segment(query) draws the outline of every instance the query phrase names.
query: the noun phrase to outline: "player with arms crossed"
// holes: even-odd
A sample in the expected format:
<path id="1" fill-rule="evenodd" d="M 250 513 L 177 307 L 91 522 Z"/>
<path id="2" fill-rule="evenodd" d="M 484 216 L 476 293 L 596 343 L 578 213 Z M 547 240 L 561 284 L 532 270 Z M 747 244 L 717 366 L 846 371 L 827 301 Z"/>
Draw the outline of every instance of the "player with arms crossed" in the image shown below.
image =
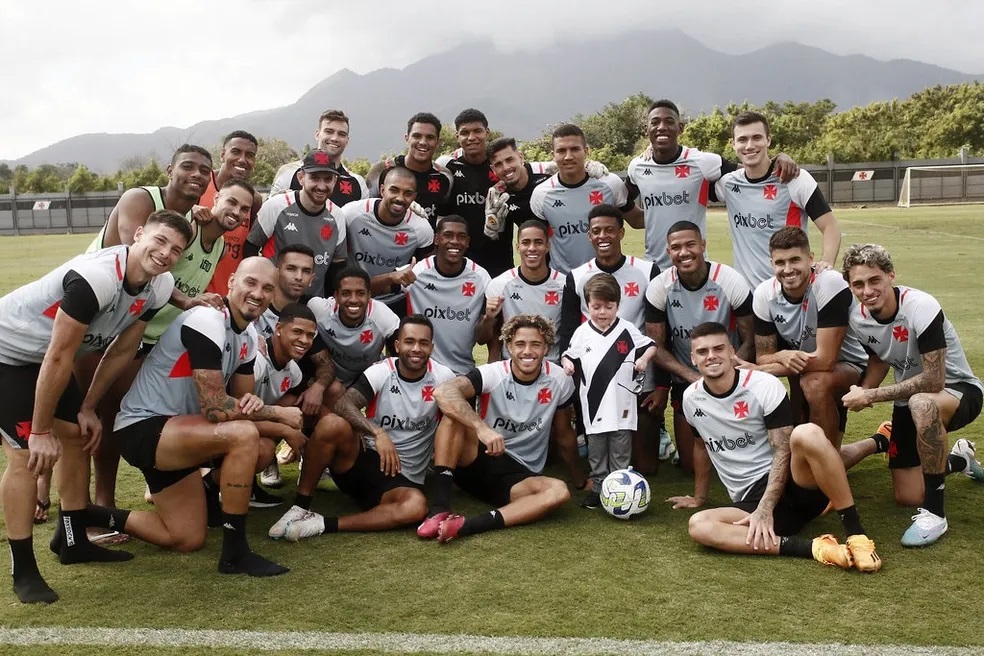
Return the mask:
<path id="1" fill-rule="evenodd" d="M 255 395 L 254 366 L 257 338 L 253 322 L 261 315 L 274 295 L 276 268 L 266 259 L 254 257 L 244 259 L 230 281 L 230 291 L 225 312 L 203 307 L 186 311 L 173 322 L 144 362 L 130 391 L 124 397 L 113 437 L 126 461 L 143 472 L 157 511 L 131 511 L 90 505 L 86 514 L 93 525 L 113 527 L 155 545 L 180 551 L 191 551 L 203 548 L 207 533 L 205 486 L 213 479 L 200 476 L 199 467 L 221 457 L 220 479 L 223 541 L 218 567 L 219 573 L 274 577 L 289 570 L 252 552 L 246 538 L 246 521 L 252 484 L 260 459 L 260 433 L 257 422 L 272 421 L 300 430 L 302 411 L 295 407 L 267 406 Z M 94 404 L 110 382 L 108 367 L 98 369 L 88 396 Z M 132 354 L 113 352 L 114 359 L 132 358 Z"/>
<path id="2" fill-rule="evenodd" d="M 517 315 L 504 325 L 502 338 L 512 356 L 510 360 L 483 365 L 442 385 L 436 392 L 436 399 L 443 416 L 435 440 L 433 487 L 428 517 L 417 529 L 418 537 L 446 542 L 455 538 L 537 521 L 569 501 L 570 493 L 564 481 L 542 475 L 551 431 L 572 431 L 570 407 L 574 397 L 574 381 L 559 367 L 544 360 L 554 339 L 553 327 L 547 319 L 534 315 Z M 467 518 L 451 513 L 451 494 L 452 483 L 479 499 L 497 508 L 491 512 Z M 473 408 L 475 396 L 479 399 L 479 413 Z"/>
<path id="3" fill-rule="evenodd" d="M 88 454 L 99 443 L 100 423 L 91 410 L 83 404 L 83 392 L 72 371 L 77 358 L 109 348 L 108 354 L 123 349 L 131 360 L 149 319 L 168 302 L 174 282 L 169 272 L 191 237 L 190 226 L 182 216 L 167 210 L 152 213 L 145 225 L 135 228 L 132 247 L 117 246 L 74 258 L 45 276 L 0 298 L 0 388 L 5 398 L 0 410 L 0 430 L 7 464 L 2 482 L 4 520 L 11 552 L 14 591 L 23 603 L 54 602 L 59 598 L 41 576 L 33 553 L 32 508 L 35 504 L 36 476 L 53 468 L 59 462 L 55 480 L 62 500 L 58 526 L 51 546 L 63 564 L 92 561 L 118 561 L 132 558 L 132 554 L 110 551 L 91 544 L 86 534 L 85 510 L 88 490 Z"/>
<path id="4" fill-rule="evenodd" d="M 432 322 L 420 315 L 411 315 L 401 320 L 395 347 L 398 355 L 370 366 L 348 390 L 335 406 L 337 414 L 321 420 L 305 452 L 305 463 L 314 463 L 319 471 L 328 467 L 338 488 L 357 502 L 364 512 L 340 517 L 324 516 L 308 511 L 318 482 L 316 476 L 302 476 L 295 505 L 269 531 L 271 538 L 284 537 L 292 541 L 325 533 L 352 531 L 381 531 L 416 524 L 425 518 L 428 504 L 422 490 L 427 468 L 431 458 L 439 416 L 434 390 L 455 376 L 450 369 L 429 359 L 433 342 Z"/>
<path id="5" fill-rule="evenodd" d="M 868 359 L 856 336 L 848 326 L 853 296 L 842 276 L 833 270 L 815 271 L 807 237 L 800 227 L 785 227 L 772 235 L 769 246 L 775 276 L 759 284 L 754 291 L 755 335 L 757 368 L 775 375 L 788 377 L 795 408 L 804 407 L 808 412 L 808 419 L 822 428 L 835 448 L 841 448 L 848 413 L 838 399 L 861 381 Z"/>
<path id="6" fill-rule="evenodd" d="M 804 214 L 812 220 L 823 236 L 821 258 L 814 264 L 816 273 L 829 269 L 836 260 L 842 238 L 837 221 L 812 176 L 804 169 L 786 183 L 780 180 L 775 161 L 769 155 L 768 149 L 771 144 L 771 134 L 768 119 L 760 113 L 746 111 L 736 115 L 733 124 L 733 144 L 744 168 L 723 175 L 712 188 L 710 197 L 726 203 L 733 246 L 734 268 L 742 274 L 753 288 L 773 276 L 768 244 L 770 237 L 784 227 L 794 226 L 808 231 Z"/>
<path id="7" fill-rule="evenodd" d="M 883 401 L 893 401 L 889 461 L 897 505 L 921 506 L 901 540 L 903 546 L 915 547 L 933 544 L 949 529 L 944 509 L 945 475 L 960 472 L 982 479 L 982 471 L 975 458 L 974 445 L 967 439 L 958 439 L 947 458 L 947 434 L 970 424 L 981 412 L 984 386 L 971 370 L 956 332 L 935 297 L 916 289 L 894 284 L 895 270 L 890 252 L 876 244 L 853 244 L 844 255 L 843 275 L 860 304 L 851 309 L 850 326 L 869 355 L 868 368 L 859 386 L 852 386 L 841 400 L 848 410 L 859 411 Z M 844 448 L 860 458 L 873 438 Z M 894 373 L 894 384 L 878 387 L 891 368 Z"/>
<path id="8" fill-rule="evenodd" d="M 693 451 L 694 437 L 681 406 L 684 390 L 700 377 L 691 358 L 691 332 L 697 325 L 711 321 L 727 326 L 732 345 L 736 345 L 736 355 L 741 360 L 748 361 L 754 359 L 754 333 L 752 317 L 752 294 L 745 279 L 730 266 L 706 259 L 706 244 L 697 225 L 689 221 L 679 221 L 671 226 L 666 237 L 667 247 L 672 267 L 662 272 L 649 283 L 646 292 L 646 333 L 657 344 L 656 365 L 671 375 L 670 399 L 674 412 L 674 433 L 682 466 L 688 471 L 693 471 Z"/>
<path id="9" fill-rule="evenodd" d="M 712 470 L 716 470 L 734 505 L 700 511 L 690 518 L 688 530 L 693 541 L 724 552 L 812 558 L 823 564 L 872 572 L 880 570 L 881 560 L 861 524 L 840 455 L 816 424 L 794 425 L 791 403 L 780 380 L 768 373 L 733 367 L 735 353 L 724 325 L 709 323 L 697 325 L 691 333 L 692 358 L 702 377 L 685 389 L 682 409 L 697 438 L 694 445 L 695 478 L 694 495 L 667 498 L 674 508 L 698 508 L 706 503 Z M 823 513 L 829 504 L 838 512 L 848 538 L 843 545 L 830 533 L 812 539 L 796 536 L 813 519 Z"/>

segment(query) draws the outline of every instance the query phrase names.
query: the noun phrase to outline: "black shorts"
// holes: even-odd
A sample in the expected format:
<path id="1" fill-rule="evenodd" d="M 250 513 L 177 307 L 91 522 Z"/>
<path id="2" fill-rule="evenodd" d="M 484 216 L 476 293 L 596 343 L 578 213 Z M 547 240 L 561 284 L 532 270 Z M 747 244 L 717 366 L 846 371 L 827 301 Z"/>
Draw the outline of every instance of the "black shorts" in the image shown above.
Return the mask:
<path id="1" fill-rule="evenodd" d="M 422 486 L 414 483 L 401 474 L 394 476 L 388 476 L 381 471 L 379 454 L 373 449 L 363 447 L 351 469 L 341 473 L 331 470 L 331 477 L 340 491 L 354 499 L 362 510 L 368 510 L 379 505 L 382 496 L 389 491 L 398 488 L 410 488 L 422 490 Z"/>
<path id="2" fill-rule="evenodd" d="M 8 445 L 15 449 L 26 449 L 32 428 L 31 424 L 33 417 L 36 387 L 41 365 L 37 364 L 19 366 L 15 365 L 0 364 L 0 434 Z M 66 387 L 55 407 L 54 418 L 66 422 L 78 424 L 78 411 L 85 396 L 73 374 L 69 379 Z"/>
<path id="3" fill-rule="evenodd" d="M 921 462 L 916 445 L 916 430 L 909 406 L 897 406 L 893 406 L 892 422 L 892 436 L 889 452 L 889 469 L 919 467 Z M 962 395 L 957 409 L 945 427 L 948 432 L 959 430 L 974 421 L 981 413 L 984 394 L 979 388 L 968 383 L 959 382 L 947 385 L 945 389 L 954 391 Z"/>
<path id="4" fill-rule="evenodd" d="M 197 472 L 198 466 L 171 471 L 161 471 L 156 468 L 156 451 L 164 426 L 171 417 L 161 416 L 153 416 L 131 424 L 114 432 L 112 439 L 127 463 L 141 470 L 151 492 L 155 494 L 180 481 L 193 472 Z"/>
<path id="5" fill-rule="evenodd" d="M 838 415 L 838 431 L 843 434 L 845 431 L 848 418 L 848 409 L 840 402 L 838 397 L 837 407 Z M 801 416 L 800 421 L 803 423 L 811 421 L 809 409 L 809 404 L 801 392 L 797 392 L 801 401 Z M 859 374 L 857 385 L 863 380 L 867 369 L 866 365 L 862 364 L 844 361 L 838 361 L 838 364 L 846 364 Z M 799 376 L 794 377 L 790 377 L 790 380 L 799 380 Z M 845 395 L 848 390 L 844 389 Z"/>
<path id="6" fill-rule="evenodd" d="M 671 406 L 677 414 L 682 413 L 682 404 L 684 392 L 690 385 L 690 383 L 680 382 L 672 382 L 670 385 L 670 398 Z"/>
<path id="7" fill-rule="evenodd" d="M 804 488 L 796 484 L 790 474 L 782 494 L 773 512 L 774 530 L 777 535 L 786 536 L 798 534 L 807 524 L 826 510 L 829 500 L 820 489 Z M 754 512 L 768 484 L 768 473 L 757 481 L 741 501 L 734 503 L 735 507 L 750 513 Z"/>
<path id="8" fill-rule="evenodd" d="M 479 444 L 477 457 L 472 463 L 464 467 L 459 467 L 454 470 L 454 481 L 465 492 L 495 507 L 507 505 L 511 499 L 510 494 L 513 487 L 524 480 L 538 475 L 507 454 L 495 457 L 490 456 L 485 452 L 483 444 Z"/>

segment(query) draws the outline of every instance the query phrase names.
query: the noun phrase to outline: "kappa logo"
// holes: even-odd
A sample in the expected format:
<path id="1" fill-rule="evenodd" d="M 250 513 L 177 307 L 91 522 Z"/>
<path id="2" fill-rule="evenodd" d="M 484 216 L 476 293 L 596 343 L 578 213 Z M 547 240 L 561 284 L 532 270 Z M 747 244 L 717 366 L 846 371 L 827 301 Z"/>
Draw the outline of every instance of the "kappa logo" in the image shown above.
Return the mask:
<path id="1" fill-rule="evenodd" d="M 514 394 L 510 391 L 507 390 L 505 393 L 505 396 L 507 400 L 514 401 L 516 400 Z"/>
<path id="2" fill-rule="evenodd" d="M 739 186 L 737 183 L 733 183 L 730 188 L 730 190 L 732 193 L 740 195 L 741 191 Z"/>
<path id="3" fill-rule="evenodd" d="M 870 337 L 869 335 L 868 340 L 867 339 L 868 344 L 879 344 L 880 342 L 875 336 L 871 335 Z"/>
<path id="4" fill-rule="evenodd" d="M 553 200 L 552 207 L 555 207 L 553 208 L 565 207 L 565 205 L 563 201 L 559 199 Z"/>
<path id="5" fill-rule="evenodd" d="M 402 395 L 402 393 L 400 389 L 397 385 L 392 385 L 389 390 L 391 394 L 398 395 Z"/>
<path id="6" fill-rule="evenodd" d="M 702 409 L 698 408 L 694 411 L 694 417 L 699 417 L 701 418 L 706 416 L 706 413 L 703 412 Z"/>
<path id="7" fill-rule="evenodd" d="M 520 209 L 520 206 L 513 204 L 509 203 L 508 206 L 509 211 L 516 211 Z"/>
<path id="8" fill-rule="evenodd" d="M 454 177 L 459 178 L 464 178 L 465 176 L 461 170 L 455 170 L 454 173 Z"/>
<path id="9" fill-rule="evenodd" d="M 326 334 L 330 337 L 335 338 L 337 337 L 336 333 L 333 328 L 329 328 L 328 330 L 327 328 Z"/>
<path id="10" fill-rule="evenodd" d="M 676 308 L 681 308 L 681 310 L 683 306 L 681 302 L 677 299 L 673 299 L 670 304 L 671 307 Z"/>
<path id="11" fill-rule="evenodd" d="M 296 226 L 293 222 L 289 222 L 285 227 L 284 229 L 285 231 L 289 231 L 298 232 L 298 230 Z M 191 259 L 190 256 L 189 259 Z"/>
<path id="12" fill-rule="evenodd" d="M 654 174 L 653 173 L 651 169 L 647 168 L 645 168 L 642 174 L 646 176 L 650 176 Z"/>
<path id="13" fill-rule="evenodd" d="M 424 290 L 436 291 L 436 286 L 432 283 L 427 282 L 424 286 Z"/>
<path id="14" fill-rule="evenodd" d="M 585 353 L 591 353 L 593 349 L 589 346 L 586 346 L 585 349 Z"/>
<path id="15" fill-rule="evenodd" d="M 778 324 L 781 324 L 786 323 L 786 318 L 782 315 L 776 315 L 774 318 L 774 322 Z"/>
<path id="16" fill-rule="evenodd" d="M 512 300 L 521 301 L 522 299 L 521 295 L 517 292 L 513 292 L 510 297 Z"/>
<path id="17" fill-rule="evenodd" d="M 365 236 L 369 236 L 372 234 L 371 233 L 368 228 L 363 228 L 358 232 L 362 235 Z"/>

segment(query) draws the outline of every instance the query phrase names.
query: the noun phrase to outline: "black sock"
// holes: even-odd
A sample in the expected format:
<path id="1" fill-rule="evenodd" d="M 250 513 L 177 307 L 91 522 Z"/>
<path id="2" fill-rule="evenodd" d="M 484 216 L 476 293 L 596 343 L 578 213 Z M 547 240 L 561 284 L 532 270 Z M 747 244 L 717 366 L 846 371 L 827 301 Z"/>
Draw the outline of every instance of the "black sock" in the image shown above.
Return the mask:
<path id="1" fill-rule="evenodd" d="M 72 511 L 60 510 L 57 525 L 49 546 L 53 552 L 59 556 L 59 560 L 63 565 L 87 562 L 120 562 L 132 559 L 133 553 L 117 550 L 111 550 L 91 543 L 86 532 L 87 524 L 85 520 L 87 513 L 86 508 Z"/>
<path id="2" fill-rule="evenodd" d="M 326 516 L 323 517 L 324 527 L 324 533 L 334 533 L 338 532 L 338 517 L 332 517 Z"/>
<path id="3" fill-rule="evenodd" d="M 219 492 L 219 484 L 214 480 L 211 469 L 202 476 L 203 483 L 207 492 Z"/>
<path id="4" fill-rule="evenodd" d="M 504 519 L 501 513 L 497 510 L 493 510 L 489 512 L 466 518 L 458 533 L 459 536 L 466 536 L 504 528 Z"/>
<path id="5" fill-rule="evenodd" d="M 966 469 L 968 463 L 965 457 L 952 454 L 949 454 L 947 460 L 946 474 L 961 473 Z"/>
<path id="6" fill-rule="evenodd" d="M 223 512 L 223 539 L 221 560 L 231 562 L 237 561 L 250 552 L 245 531 L 247 514 L 233 514 Z"/>
<path id="7" fill-rule="evenodd" d="M 875 453 L 885 453 L 889 451 L 890 440 L 885 436 L 880 433 L 876 433 L 870 436 L 876 443 L 876 449 Z"/>
<path id="8" fill-rule="evenodd" d="M 130 511 L 125 509 L 111 508 L 89 504 L 86 509 L 85 514 L 85 519 L 88 526 L 98 527 L 115 530 L 121 532 L 125 532 L 125 527 Z"/>
<path id="9" fill-rule="evenodd" d="M 453 480 L 453 469 L 441 466 L 434 467 L 434 478 L 432 486 L 432 496 L 433 500 L 431 504 L 428 516 L 433 516 L 442 512 L 450 512 L 451 508 L 451 496 Z"/>
<path id="10" fill-rule="evenodd" d="M 924 508 L 940 517 L 945 517 L 944 504 L 945 474 L 928 474 L 924 473 L 924 478 L 925 494 L 923 506 Z"/>
<path id="11" fill-rule="evenodd" d="M 305 510 L 309 510 L 313 500 L 313 495 L 304 495 L 298 492 L 296 495 L 294 505 L 295 505 Z"/>
<path id="12" fill-rule="evenodd" d="M 38 570 L 33 550 L 33 536 L 21 540 L 8 539 L 11 551 L 13 587 L 15 592 L 22 603 L 52 603 L 58 600 L 58 596 L 46 583 Z"/>
<path id="13" fill-rule="evenodd" d="M 783 536 L 780 538 L 779 555 L 784 556 L 813 559 L 812 546 L 812 540 L 810 539 L 797 536 Z"/>
<path id="14" fill-rule="evenodd" d="M 19 540 L 11 539 L 8 540 L 11 552 L 12 566 L 12 574 L 15 581 L 31 576 L 40 576 L 33 549 L 33 536 Z"/>
<path id="15" fill-rule="evenodd" d="M 852 505 L 846 508 L 836 510 L 837 513 L 841 520 L 847 536 L 866 534 L 860 522 L 860 518 L 855 505 Z"/>

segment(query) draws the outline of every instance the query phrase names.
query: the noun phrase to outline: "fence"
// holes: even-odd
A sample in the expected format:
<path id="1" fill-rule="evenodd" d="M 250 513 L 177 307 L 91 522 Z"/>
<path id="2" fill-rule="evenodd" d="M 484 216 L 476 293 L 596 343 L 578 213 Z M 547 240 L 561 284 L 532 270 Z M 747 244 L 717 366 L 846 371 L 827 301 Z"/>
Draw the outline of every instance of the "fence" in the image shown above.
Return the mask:
<path id="1" fill-rule="evenodd" d="M 0 235 L 73 233 L 96 232 L 104 225 L 121 194 L 115 191 L 111 192 L 24 194 L 13 193 L 0 196 Z M 880 162 L 839 163 L 830 158 L 826 165 L 807 165 L 803 167 L 813 175 L 831 205 L 851 205 L 871 203 L 893 203 L 898 200 L 906 168 L 917 166 L 937 166 L 967 164 L 984 164 L 984 157 L 969 157 L 962 151 L 960 157 L 934 160 L 900 160 Z M 921 176 L 921 185 L 943 184 L 942 175 L 938 180 L 925 171 Z M 860 171 L 871 172 L 862 180 L 855 180 L 855 173 Z"/>

